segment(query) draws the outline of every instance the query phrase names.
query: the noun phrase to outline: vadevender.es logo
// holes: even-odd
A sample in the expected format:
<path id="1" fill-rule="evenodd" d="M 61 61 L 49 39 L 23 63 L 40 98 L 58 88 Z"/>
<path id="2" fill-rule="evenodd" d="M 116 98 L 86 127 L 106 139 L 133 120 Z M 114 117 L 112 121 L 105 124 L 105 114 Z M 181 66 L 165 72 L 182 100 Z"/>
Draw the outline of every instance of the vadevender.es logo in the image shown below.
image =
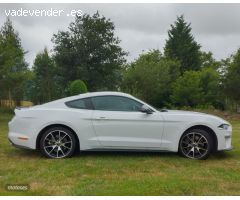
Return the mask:
<path id="1" fill-rule="evenodd" d="M 61 9 L 52 9 L 54 8 L 46 9 L 27 9 L 19 8 L 21 9 L 16 9 L 6 10 L 4 11 L 6 16 L 9 17 L 34 17 L 32 16 L 39 17 L 57 17 L 64 16 L 71 17 L 78 16 L 82 16 L 83 14 L 82 10 L 76 10 L 74 9 L 67 12 L 65 10 Z"/>

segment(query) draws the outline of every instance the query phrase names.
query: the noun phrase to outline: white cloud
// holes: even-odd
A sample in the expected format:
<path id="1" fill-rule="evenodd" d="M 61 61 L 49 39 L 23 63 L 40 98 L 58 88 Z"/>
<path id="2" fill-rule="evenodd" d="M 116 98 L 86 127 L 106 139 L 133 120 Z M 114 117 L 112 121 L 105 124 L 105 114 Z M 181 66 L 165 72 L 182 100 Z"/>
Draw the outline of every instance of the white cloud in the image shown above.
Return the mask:
<path id="1" fill-rule="evenodd" d="M 238 48 L 240 47 L 239 37 L 240 33 L 240 27 L 239 23 L 240 13 L 240 4 L 0 4 L 0 24 L 1 26 L 6 18 L 4 11 L 6 9 L 16 9 L 20 8 L 33 9 L 64 9 L 67 13 L 72 9 L 80 9 L 85 13 L 92 14 L 98 11 L 107 18 L 110 18 L 115 24 L 117 36 L 122 40 L 121 45 L 125 51 L 129 51 L 129 55 L 128 60 L 132 60 L 138 56 L 141 51 L 156 48 L 163 49 L 167 35 L 167 31 L 178 15 L 184 14 L 187 21 L 191 22 L 194 36 L 198 42 L 202 45 L 202 49 L 206 51 L 212 51 L 214 55 L 217 59 L 226 58 Z M 37 53 L 42 50 L 46 45 L 50 50 L 53 45 L 51 41 L 53 34 L 60 30 L 66 30 L 70 22 L 73 21 L 73 17 L 12 17 L 11 19 L 22 40 L 22 45 L 27 52 L 26 59 L 31 65 Z"/>

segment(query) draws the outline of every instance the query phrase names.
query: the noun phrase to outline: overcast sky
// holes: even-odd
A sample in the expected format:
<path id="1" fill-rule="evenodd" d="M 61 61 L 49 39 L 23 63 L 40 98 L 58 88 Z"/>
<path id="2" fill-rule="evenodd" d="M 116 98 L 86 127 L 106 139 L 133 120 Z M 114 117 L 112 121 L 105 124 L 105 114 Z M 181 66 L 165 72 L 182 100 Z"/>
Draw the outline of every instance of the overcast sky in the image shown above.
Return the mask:
<path id="1" fill-rule="evenodd" d="M 191 22 L 192 32 L 197 42 L 201 44 L 203 51 L 212 51 L 215 58 L 219 59 L 226 58 L 240 47 L 240 4 L 0 4 L 0 27 L 6 19 L 5 10 L 20 9 L 50 9 L 50 8 L 62 10 L 66 13 L 70 13 L 72 9 L 80 10 L 84 13 L 89 14 L 93 14 L 98 10 L 101 14 L 110 19 L 114 22 L 116 30 L 116 34 L 121 40 L 120 44 L 124 50 L 129 52 L 128 60 L 131 61 L 138 57 L 141 52 L 150 49 L 163 49 L 167 35 L 167 31 L 178 15 L 184 14 L 186 21 Z M 29 51 L 26 55 L 26 59 L 31 65 L 37 53 L 42 50 L 46 46 L 50 51 L 53 46 L 51 41 L 52 35 L 59 30 L 67 30 L 69 23 L 74 20 L 74 17 L 68 17 L 64 14 L 60 17 L 10 17 L 13 22 L 15 28 L 19 33 L 24 50 Z"/>

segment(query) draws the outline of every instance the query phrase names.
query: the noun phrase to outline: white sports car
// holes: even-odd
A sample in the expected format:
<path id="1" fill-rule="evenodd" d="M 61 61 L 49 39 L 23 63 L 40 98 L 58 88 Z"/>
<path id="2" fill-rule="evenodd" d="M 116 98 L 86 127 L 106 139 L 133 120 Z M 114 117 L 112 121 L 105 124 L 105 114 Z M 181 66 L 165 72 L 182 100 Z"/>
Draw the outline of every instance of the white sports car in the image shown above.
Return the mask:
<path id="1" fill-rule="evenodd" d="M 29 108 L 16 108 L 14 117 L 9 123 L 9 131 L 8 138 L 13 145 L 32 149 L 40 149 L 45 156 L 52 158 L 61 158 L 70 157 L 77 150 L 116 150 L 165 151 L 178 152 L 184 156 L 193 159 L 206 159 L 212 152 L 232 149 L 231 143 L 232 127 L 228 122 L 218 117 L 206 114 L 194 112 L 165 110 L 158 111 L 153 107 L 142 101 L 128 94 L 117 92 L 96 92 L 94 93 L 87 93 L 65 98 Z"/>

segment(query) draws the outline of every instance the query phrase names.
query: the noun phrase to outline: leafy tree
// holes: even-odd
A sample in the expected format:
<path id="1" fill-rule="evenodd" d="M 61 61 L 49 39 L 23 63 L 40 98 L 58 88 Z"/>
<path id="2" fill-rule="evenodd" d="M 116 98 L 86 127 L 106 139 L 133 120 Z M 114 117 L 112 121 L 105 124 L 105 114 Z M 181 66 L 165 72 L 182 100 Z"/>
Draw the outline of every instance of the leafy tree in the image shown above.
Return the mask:
<path id="1" fill-rule="evenodd" d="M 181 74 L 188 70 L 199 70 L 201 66 L 201 58 L 200 45 L 195 41 L 193 36 L 191 33 L 191 29 L 190 24 L 187 23 L 184 19 L 183 15 L 179 16 L 181 17 L 177 17 L 177 19 L 174 25 L 171 25 L 171 29 L 168 32 L 168 38 L 164 49 L 164 53 L 168 58 L 173 59 L 180 61 L 181 66 L 180 71 L 181 69 Z"/>
<path id="2" fill-rule="evenodd" d="M 171 97 L 174 104 L 178 106 L 189 106 L 193 107 L 200 106 L 212 106 L 217 107 L 222 109 L 224 105 L 222 101 L 219 82 L 220 78 L 220 76 L 218 72 L 212 68 L 208 67 L 210 68 L 204 68 L 200 71 L 188 71 L 183 74 L 183 76 L 179 77 L 174 84 L 173 91 L 173 93 Z"/>
<path id="3" fill-rule="evenodd" d="M 240 65 L 240 49 L 238 49 L 238 51 L 226 62 L 227 66 L 226 71 L 224 78 L 224 89 L 225 93 L 230 99 L 238 104 L 240 104 Z"/>
<path id="4" fill-rule="evenodd" d="M 68 94 L 72 96 L 72 95 L 76 95 L 84 93 L 88 92 L 87 91 L 87 87 L 85 83 L 81 80 L 76 80 L 72 82 L 71 82 L 69 86 L 68 93 Z"/>
<path id="5" fill-rule="evenodd" d="M 217 108 L 223 109 L 224 108 L 224 104 L 220 82 L 220 73 L 216 70 L 213 68 L 217 66 L 211 65 L 211 67 L 206 67 L 202 69 L 199 73 L 200 79 L 200 85 L 204 94 L 204 105 L 211 105 Z"/>
<path id="6" fill-rule="evenodd" d="M 33 70 L 33 79 L 29 82 L 28 86 L 30 86 L 30 91 L 29 93 L 31 97 L 30 98 L 36 103 L 41 103 L 50 101 L 56 98 L 58 90 L 59 90 L 56 84 L 57 83 L 56 76 L 56 68 L 53 60 L 49 55 L 47 49 L 45 48 L 42 52 L 38 53 L 34 61 Z"/>
<path id="7" fill-rule="evenodd" d="M 162 56 L 162 54 L 157 50 L 153 50 L 147 53 L 144 53 L 134 62 L 127 66 L 123 74 L 123 79 L 122 90 L 130 93 L 140 98 L 157 107 L 168 106 L 170 101 L 170 96 L 172 89 L 172 84 L 180 74 L 179 69 L 179 63 L 175 61 L 170 60 Z"/>
<path id="8" fill-rule="evenodd" d="M 212 52 L 203 52 L 202 50 L 201 55 L 201 68 L 209 68 L 209 67 L 214 69 L 216 70 L 220 68 L 222 64 L 219 60 L 218 62 L 214 57 L 213 59 L 213 55 Z"/>
<path id="9" fill-rule="evenodd" d="M 28 77 L 28 69 L 27 64 L 24 59 L 25 53 L 21 45 L 21 42 L 17 32 L 14 29 L 12 23 L 9 18 L 8 18 L 4 24 L 0 31 L 0 87 L 2 94 L 2 98 L 7 98 L 10 100 L 16 100 L 18 105 L 23 96 L 24 83 Z"/>
<path id="10" fill-rule="evenodd" d="M 179 77 L 174 84 L 173 89 L 173 93 L 171 97 L 173 102 L 178 106 L 189 106 L 194 107 L 198 105 L 201 105 L 204 101 L 204 96 L 203 89 L 201 88 L 199 72 L 192 71 L 188 71 L 184 73 L 183 76 Z"/>
<path id="11" fill-rule="evenodd" d="M 124 57 L 126 54 L 119 45 L 120 41 L 114 34 L 115 25 L 109 20 L 102 16 L 101 17 L 98 12 L 91 16 L 86 14 L 82 16 L 76 16 L 75 21 L 70 24 L 68 31 L 60 31 L 54 35 L 52 40 L 55 44 L 54 49 L 54 58 L 56 62 L 59 77 L 61 77 L 61 84 L 64 88 L 68 82 L 78 79 L 83 80 L 88 86 L 90 91 L 109 89 L 116 89 L 118 86 L 121 78 L 120 73 L 122 65 L 125 61 Z"/>

